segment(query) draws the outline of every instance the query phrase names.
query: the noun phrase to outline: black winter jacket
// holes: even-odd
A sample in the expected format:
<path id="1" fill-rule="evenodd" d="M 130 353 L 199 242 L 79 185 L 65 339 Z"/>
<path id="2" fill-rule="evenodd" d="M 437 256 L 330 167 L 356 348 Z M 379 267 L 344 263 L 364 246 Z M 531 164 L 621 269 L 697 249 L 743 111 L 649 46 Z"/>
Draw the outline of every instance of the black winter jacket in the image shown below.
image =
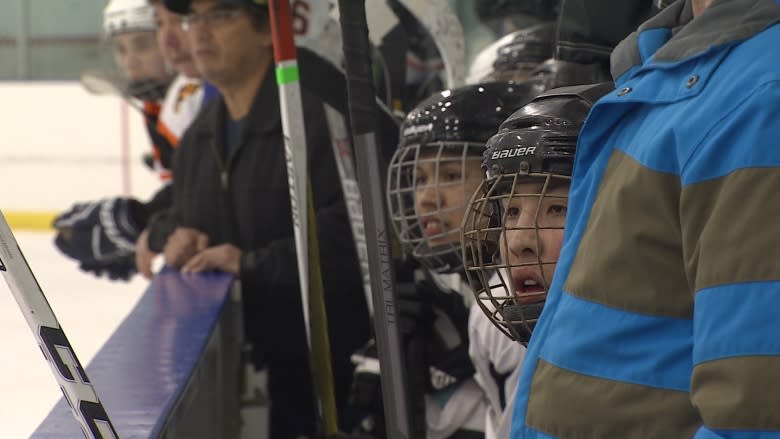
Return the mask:
<path id="1" fill-rule="evenodd" d="M 236 146 L 229 157 L 223 157 L 223 141 L 227 111 L 222 97 L 215 98 L 202 111 L 184 135 L 174 158 L 174 174 L 173 207 L 150 225 L 150 248 L 159 251 L 164 246 L 167 235 L 176 226 L 192 227 L 209 235 L 209 246 L 230 243 L 243 250 L 240 272 L 249 339 L 258 347 L 268 345 L 269 334 L 279 330 L 281 322 L 298 327 L 302 325 L 301 316 L 289 314 L 300 307 L 300 295 L 278 92 L 270 67 L 248 115 Z M 345 342 L 343 332 L 350 332 L 351 343 L 343 349 L 354 349 L 368 338 L 368 319 L 358 262 L 331 144 L 322 102 L 302 88 L 309 170 L 316 214 L 321 266 L 332 339 L 341 334 L 342 340 L 333 340 L 336 345 Z"/>

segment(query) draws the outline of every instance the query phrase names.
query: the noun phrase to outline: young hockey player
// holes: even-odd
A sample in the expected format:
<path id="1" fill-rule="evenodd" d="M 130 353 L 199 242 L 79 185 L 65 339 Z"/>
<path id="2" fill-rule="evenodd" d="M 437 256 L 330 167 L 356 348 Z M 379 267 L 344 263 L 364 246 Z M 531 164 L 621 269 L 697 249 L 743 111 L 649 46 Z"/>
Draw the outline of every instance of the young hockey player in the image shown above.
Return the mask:
<path id="1" fill-rule="evenodd" d="M 555 20 L 558 14 L 560 0 L 473 0 L 473 6 L 477 16 L 481 23 L 493 31 L 496 39 L 520 29 L 528 28 L 541 22 Z"/>
<path id="2" fill-rule="evenodd" d="M 408 355 L 408 376 L 412 390 L 424 407 L 425 435 L 429 438 L 479 438 L 484 436 L 484 400 L 481 390 L 473 378 L 474 369 L 468 355 L 467 314 L 474 297 L 463 277 L 460 243 L 460 224 L 470 195 L 482 180 L 481 159 L 484 143 L 506 117 L 532 97 L 533 88 L 505 83 L 484 83 L 440 92 L 425 100 L 408 114 L 401 128 L 401 141 L 389 167 L 387 178 L 387 197 L 392 222 L 405 254 L 412 258 L 407 267 L 413 273 L 398 281 L 402 336 L 408 353 L 416 345 L 422 345 L 421 355 Z M 376 364 L 376 358 L 364 352 L 354 358 L 359 361 L 354 389 L 368 391 L 371 396 L 353 394 L 353 400 L 371 405 L 373 399 L 381 399 L 375 367 L 371 373 L 368 364 Z M 362 428 L 380 437 L 384 435 L 382 423 L 368 422 Z M 372 380 L 376 387 L 363 385 Z"/>
<path id="3" fill-rule="evenodd" d="M 595 103 L 581 132 L 571 185 L 570 211 L 559 264 L 527 353 L 517 390 L 512 435 L 518 438 L 586 437 L 657 438 L 771 438 L 780 436 L 780 393 L 775 386 L 780 382 L 780 322 L 775 315 L 780 303 L 780 279 L 777 187 L 780 182 L 780 65 L 775 57 L 780 34 L 780 3 L 774 0 L 681 0 L 669 5 L 621 42 L 611 54 L 616 89 Z"/>
<path id="4" fill-rule="evenodd" d="M 487 412 L 486 437 L 506 439 L 509 435 L 514 393 L 530 332 L 544 303 L 546 292 L 553 275 L 560 250 L 567 207 L 568 188 L 579 130 L 590 107 L 591 102 L 611 88 L 608 84 L 597 88 L 568 88 L 552 90 L 541 95 L 510 116 L 487 143 L 483 163 L 486 177 L 469 204 L 462 231 L 465 272 L 475 293 L 478 306 L 472 307 L 469 319 L 470 354 L 476 369 L 476 379 L 484 391 L 488 405 Z"/>
<path id="5" fill-rule="evenodd" d="M 480 51 L 471 64 L 466 82 L 470 84 L 491 81 L 506 81 L 523 82 L 537 68 L 539 64 L 553 57 L 553 51 L 555 36 L 555 22 L 549 21 L 518 30 L 503 36 Z"/>
<path id="6" fill-rule="evenodd" d="M 148 162 L 164 182 L 170 180 L 170 159 L 180 136 L 197 114 L 203 99 L 201 82 L 180 27 L 180 16 L 166 10 L 159 0 L 150 4 L 133 0 L 111 0 L 104 12 L 104 28 L 113 45 L 118 65 L 127 79 L 128 99 L 143 99 L 143 110 L 148 132 L 152 141 L 153 151 Z M 168 206 L 170 196 L 168 188 L 164 187 L 146 204 L 130 197 L 112 197 L 95 201 L 77 203 L 56 219 L 54 225 L 58 232 L 55 243 L 62 252 L 78 261 L 81 269 L 100 275 L 105 274 L 112 279 L 127 279 L 135 272 L 136 264 L 151 275 L 150 266 L 154 253 L 147 249 L 145 240 L 138 239 L 150 216 Z M 168 78 L 166 64 L 174 67 L 180 74 L 169 88 L 162 103 L 157 98 Z"/>
<path id="7" fill-rule="evenodd" d="M 110 0 L 103 11 L 103 27 L 104 35 L 110 46 L 119 74 L 122 90 L 127 96 L 144 101 L 158 102 L 163 96 L 173 76 L 156 41 L 154 11 L 147 0 Z"/>
<path id="8" fill-rule="evenodd" d="M 156 27 L 155 12 L 148 0 L 110 0 L 103 11 L 103 27 L 105 37 L 110 45 L 119 74 L 117 87 L 122 95 L 128 99 L 139 102 L 141 109 L 152 144 L 153 156 L 169 158 L 172 147 L 170 143 L 157 129 L 162 101 L 174 75 L 156 38 Z M 155 167 L 152 160 L 147 160 L 148 166 Z"/>

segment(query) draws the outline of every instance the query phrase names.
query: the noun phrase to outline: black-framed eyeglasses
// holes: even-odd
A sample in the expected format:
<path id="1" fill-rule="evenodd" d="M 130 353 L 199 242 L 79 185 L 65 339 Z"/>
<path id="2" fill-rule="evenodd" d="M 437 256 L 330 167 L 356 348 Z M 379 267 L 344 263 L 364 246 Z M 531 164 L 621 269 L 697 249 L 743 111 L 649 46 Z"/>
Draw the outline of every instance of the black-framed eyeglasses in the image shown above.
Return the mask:
<path id="1" fill-rule="evenodd" d="M 199 24 L 203 24 L 209 27 L 214 27 L 226 23 L 243 14 L 244 10 L 240 7 L 223 6 L 219 5 L 201 12 L 193 12 L 186 14 L 182 17 L 181 24 L 183 31 L 189 31 Z"/>

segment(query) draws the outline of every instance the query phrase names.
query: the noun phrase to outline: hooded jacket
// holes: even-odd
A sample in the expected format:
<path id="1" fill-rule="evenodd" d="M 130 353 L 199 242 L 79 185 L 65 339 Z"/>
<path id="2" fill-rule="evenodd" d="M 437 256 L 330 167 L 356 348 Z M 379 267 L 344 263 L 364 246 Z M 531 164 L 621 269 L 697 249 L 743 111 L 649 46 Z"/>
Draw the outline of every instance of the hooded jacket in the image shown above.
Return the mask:
<path id="1" fill-rule="evenodd" d="M 774 0 L 718 0 L 694 19 L 690 0 L 675 2 L 620 43 L 611 57 L 616 89 L 593 107 L 580 135 L 570 193 L 564 243 L 547 301 L 527 351 L 517 392 L 512 432 L 513 438 L 723 438 L 780 437 L 780 320 L 775 316 L 780 308 L 780 201 L 780 63 L 777 50 L 780 39 L 780 3 Z"/>

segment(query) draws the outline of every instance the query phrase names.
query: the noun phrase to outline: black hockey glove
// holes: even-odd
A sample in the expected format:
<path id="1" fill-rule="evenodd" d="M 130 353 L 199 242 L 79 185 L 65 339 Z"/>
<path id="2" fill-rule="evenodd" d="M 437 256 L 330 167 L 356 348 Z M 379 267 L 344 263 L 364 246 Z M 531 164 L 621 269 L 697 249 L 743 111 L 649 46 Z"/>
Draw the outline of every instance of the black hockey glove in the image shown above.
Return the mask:
<path id="1" fill-rule="evenodd" d="M 129 281 L 136 272 L 136 268 L 134 254 L 129 256 L 115 260 L 109 263 L 106 263 L 94 261 L 80 262 L 79 267 L 81 270 L 93 274 L 98 277 L 106 276 L 111 280 L 118 280 Z"/>
<path id="2" fill-rule="evenodd" d="M 354 375 L 349 395 L 348 404 L 354 418 L 359 420 L 357 425 L 353 427 L 352 433 L 369 435 L 375 438 L 384 438 L 386 434 L 380 375 L 379 362 L 375 340 L 371 339 L 364 347 L 351 356 L 351 360 L 355 366 Z"/>
<path id="3" fill-rule="evenodd" d="M 109 264 L 127 265 L 128 258 L 132 258 L 135 251 L 135 243 L 143 226 L 141 219 L 145 217 L 143 204 L 132 198 L 118 197 L 91 202 L 75 204 L 67 211 L 56 218 L 53 225 L 57 231 L 55 246 L 66 255 L 80 262 L 84 271 L 106 271 Z M 125 273 L 126 269 L 119 268 L 115 273 Z"/>
<path id="4" fill-rule="evenodd" d="M 415 283 L 396 283 L 399 328 L 404 345 L 406 368 L 413 405 L 424 412 L 424 405 L 420 407 L 421 391 L 434 392 L 453 386 L 474 374 L 474 368 L 468 353 L 468 309 L 464 303 L 462 295 L 453 290 L 443 289 L 430 280 Z M 364 348 L 352 355 L 352 361 L 356 366 L 349 401 L 350 406 L 360 421 L 354 432 L 371 434 L 378 438 L 384 437 L 385 429 L 379 363 L 375 341 L 371 340 Z"/>
<path id="5" fill-rule="evenodd" d="M 430 307 L 432 316 L 427 331 L 425 339 L 425 354 L 427 374 L 427 390 L 431 392 L 440 391 L 458 383 L 474 375 L 475 371 L 468 353 L 468 321 L 469 311 L 464 302 L 463 296 L 456 291 L 441 287 L 428 279 L 417 284 L 418 295 L 423 296 Z"/>

